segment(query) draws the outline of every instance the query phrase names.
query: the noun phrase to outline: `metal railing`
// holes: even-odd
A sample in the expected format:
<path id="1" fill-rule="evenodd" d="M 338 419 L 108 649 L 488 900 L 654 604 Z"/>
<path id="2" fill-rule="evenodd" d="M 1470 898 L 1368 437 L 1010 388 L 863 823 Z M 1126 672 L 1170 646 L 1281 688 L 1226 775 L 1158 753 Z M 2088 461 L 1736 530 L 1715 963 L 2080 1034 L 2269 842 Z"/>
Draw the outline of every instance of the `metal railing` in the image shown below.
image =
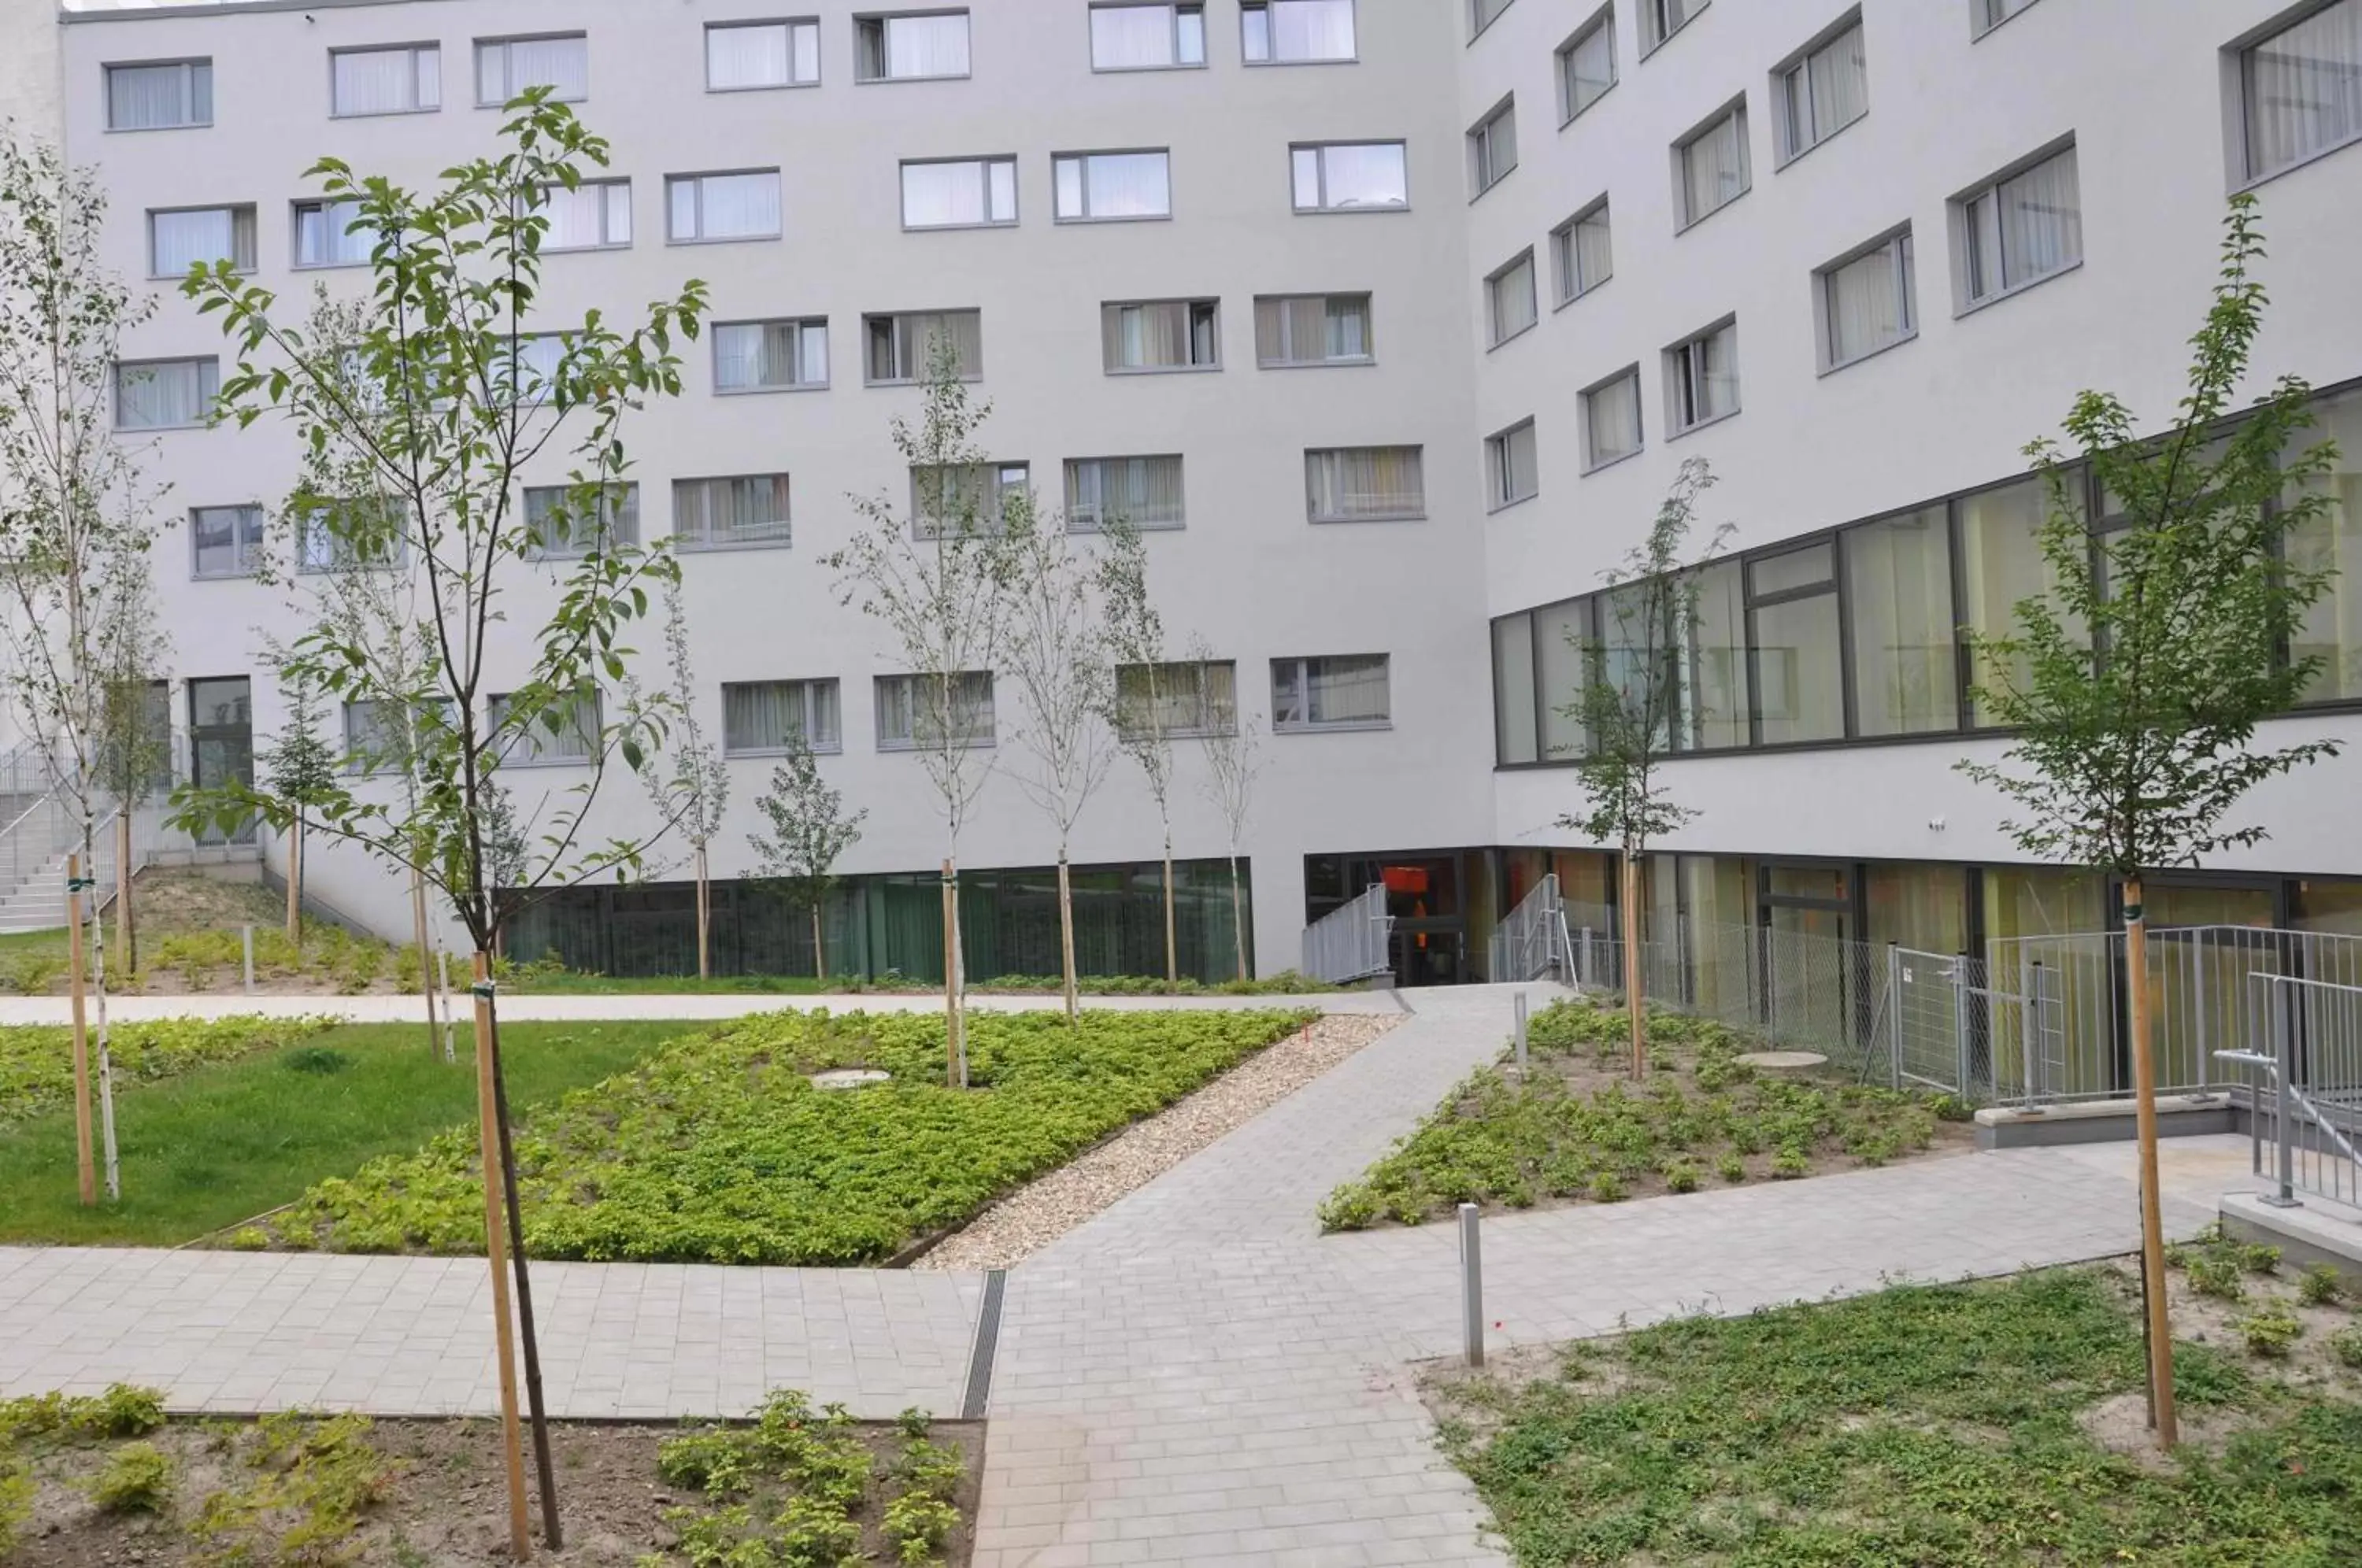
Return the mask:
<path id="1" fill-rule="evenodd" d="M 1488 975 L 1496 982 L 1526 982 L 1549 975 L 1564 977 L 1570 973 L 1564 959 L 1564 910 L 1555 873 L 1546 875 L 1500 922 L 1490 941 Z"/>
<path id="2" fill-rule="evenodd" d="M 1307 926 L 1303 933 L 1301 971 L 1308 977 L 1332 984 L 1342 984 L 1393 972 L 1390 944 L 1392 922 L 1384 885 L 1373 884 L 1362 894 Z"/>
<path id="3" fill-rule="evenodd" d="M 2357 1156 L 2356 1138 L 2362 1122 L 2362 987 L 2286 975 L 2257 973 L 2249 977 L 2246 1025 L 2249 1042 L 2245 1047 L 2215 1051 L 2215 1059 L 2248 1068 L 2253 1075 L 2244 1088 L 2250 1112 L 2251 1165 L 2257 1176 L 2265 1174 L 2263 1127 L 2268 1107 L 2272 1123 L 2272 1179 L 2276 1189 L 2263 1200 L 2279 1207 L 2296 1206 L 2298 1189 L 2346 1205 L 2362 1204 L 2362 1156 Z"/>

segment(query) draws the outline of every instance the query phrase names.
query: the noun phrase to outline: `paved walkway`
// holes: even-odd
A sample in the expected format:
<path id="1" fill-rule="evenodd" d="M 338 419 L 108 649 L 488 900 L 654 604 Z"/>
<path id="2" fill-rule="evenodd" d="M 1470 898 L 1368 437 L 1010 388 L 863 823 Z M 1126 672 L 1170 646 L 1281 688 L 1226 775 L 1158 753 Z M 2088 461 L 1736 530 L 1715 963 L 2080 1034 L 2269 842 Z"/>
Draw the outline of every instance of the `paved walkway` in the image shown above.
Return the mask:
<path id="1" fill-rule="evenodd" d="M 976 1568 L 1047 1568 L 1163 1561 L 1202 1564 L 1499 1563 L 1471 1487 L 1439 1459 L 1407 1363 L 1459 1350 L 1457 1245 L 1449 1226 L 1321 1238 L 1312 1206 L 1412 1124 L 1454 1080 L 1498 1050 L 1509 1014 L 1506 989 L 1417 992 L 1409 1019 L 1326 1076 L 1017 1267 L 1010 1275 L 992 1393 Z M 1874 1287 L 1893 1277 L 1949 1278 L 2129 1251 L 2137 1231 L 2128 1147 L 2101 1146 L 1968 1156 L 1788 1183 L 1504 1217 L 1485 1222 L 1486 1304 L 1496 1346 L 1565 1339 L 1703 1309 L 1722 1311 Z M 242 1410 L 309 1402 L 414 1413 L 493 1408 L 484 1271 L 480 1262 L 44 1249 L 0 1253 L 0 1392 L 138 1378 L 170 1389 L 174 1406 Z M 878 1417 L 911 1404 L 956 1409 L 984 1282 L 976 1275 L 586 1264 L 537 1264 L 552 1409 L 572 1417 L 738 1412 L 783 1382 Z M 2179 1231 L 2204 1223 L 2217 1192 L 2247 1185 L 2246 1141 L 2206 1138 L 2168 1143 L 2169 1218 Z"/>

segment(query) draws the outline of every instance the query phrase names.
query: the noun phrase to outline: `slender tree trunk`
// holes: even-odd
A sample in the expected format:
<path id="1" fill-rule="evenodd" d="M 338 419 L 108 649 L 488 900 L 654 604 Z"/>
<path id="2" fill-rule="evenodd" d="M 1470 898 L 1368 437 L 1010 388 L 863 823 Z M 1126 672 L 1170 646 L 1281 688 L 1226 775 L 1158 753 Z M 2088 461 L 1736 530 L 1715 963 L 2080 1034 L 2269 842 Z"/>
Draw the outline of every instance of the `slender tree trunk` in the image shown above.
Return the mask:
<path id="1" fill-rule="evenodd" d="M 1065 1004 L 1070 1025 L 1078 1020 L 1078 989 L 1069 862 L 1066 846 L 1062 843 L 1057 867 L 1057 875 Z"/>
<path id="2" fill-rule="evenodd" d="M 1242 983 L 1249 979 L 1248 957 L 1244 935 L 1244 917 L 1242 893 L 1236 852 L 1234 847 L 1230 856 L 1230 877 L 1233 920 L 1236 977 Z"/>
<path id="3" fill-rule="evenodd" d="M 710 944 L 711 912 L 706 845 L 700 842 L 694 850 L 696 911 L 699 977 L 702 980 L 711 978 Z"/>
<path id="4" fill-rule="evenodd" d="M 952 1087 L 964 1089 L 967 1087 L 967 1065 L 965 1046 L 956 867 L 955 858 L 946 857 L 943 863 L 944 916 L 944 947 L 947 1034 L 947 1075 Z"/>
<path id="5" fill-rule="evenodd" d="M 512 1254 L 518 1319 L 546 1544 L 552 1551 L 562 1550 L 564 1544 L 537 1346 L 537 1339 L 509 1109 L 495 1010 L 490 1032 L 492 1079 L 504 1206 Z"/>
<path id="6" fill-rule="evenodd" d="M 132 826 L 128 808 L 119 808 L 116 822 L 116 889 L 117 942 L 127 982 L 138 973 L 138 959 L 132 885 Z"/>
<path id="7" fill-rule="evenodd" d="M 290 943 L 301 945 L 302 922 L 300 903 L 300 890 L 304 830 L 300 817 L 291 828 L 288 840 L 287 892 L 285 917 L 285 933 Z"/>
<path id="8" fill-rule="evenodd" d="M 2156 1098 L 2156 1072 L 2149 1030 L 2145 916 L 2141 879 L 2136 876 L 2125 878 L 2126 1019 L 2131 1036 L 2140 1176 L 2143 1270 L 2153 1412 L 2158 1441 L 2161 1448 L 2172 1449 L 2179 1441 L 2174 1394 L 2172 1349 L 2164 1264 Z M 2287 1086 L 2282 1085 L 2279 1114 L 2288 1115 Z"/>
<path id="9" fill-rule="evenodd" d="M 67 863 L 67 896 L 72 1030 L 80 1202 L 86 1208 L 96 1205 L 96 1189 L 92 1108 L 92 1079 L 85 1018 L 85 969 L 79 878 L 80 856 L 69 856 Z"/>
<path id="10" fill-rule="evenodd" d="M 1169 824 L 1164 838 L 1162 883 L 1167 992 L 1176 992 L 1178 977 L 1175 893 Z"/>
<path id="11" fill-rule="evenodd" d="M 454 1016 L 449 981 L 448 953 L 439 950 L 435 955 L 440 992 L 443 1058 L 446 1064 L 456 1064 Z"/>
<path id="12" fill-rule="evenodd" d="M 1625 949 L 1624 976 L 1629 1021 L 1631 1071 L 1635 1078 L 1646 1077 L 1647 1055 L 1640 907 L 1640 870 L 1639 856 L 1628 848 L 1624 854 L 1622 924 Z"/>
<path id="13" fill-rule="evenodd" d="M 426 1025 L 428 1029 L 430 1054 L 435 1050 L 437 1018 L 435 955 L 431 948 L 425 881 L 423 875 L 414 868 L 412 881 L 414 944 L 419 956 L 421 989 L 425 1001 Z"/>
<path id="14" fill-rule="evenodd" d="M 827 973 L 824 946 L 822 901 L 815 899 L 811 908 L 811 918 L 815 951 L 816 979 L 823 983 L 827 980 Z"/>
<path id="15" fill-rule="evenodd" d="M 511 1554 L 519 1562 L 532 1554 L 517 1397 L 516 1358 L 510 1303 L 503 1166 L 492 1033 L 491 955 L 480 948 L 474 959 L 474 1018 L 480 1116 L 480 1137 L 495 1337 Z"/>
<path id="16" fill-rule="evenodd" d="M 94 892 L 90 907 L 92 988 L 102 1165 L 105 1189 L 109 1203 L 120 1201 L 119 1165 L 113 1096 L 105 922 L 95 899 L 94 824 L 86 810 L 83 821 L 83 863 Z"/>

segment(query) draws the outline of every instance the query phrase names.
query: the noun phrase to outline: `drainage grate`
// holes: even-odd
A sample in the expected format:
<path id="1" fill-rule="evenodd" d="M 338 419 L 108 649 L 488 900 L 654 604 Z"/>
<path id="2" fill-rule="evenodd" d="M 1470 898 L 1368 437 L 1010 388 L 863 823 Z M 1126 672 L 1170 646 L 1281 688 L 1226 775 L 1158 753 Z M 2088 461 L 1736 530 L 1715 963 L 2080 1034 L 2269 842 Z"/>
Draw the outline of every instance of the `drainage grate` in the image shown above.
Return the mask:
<path id="1" fill-rule="evenodd" d="M 966 1420 L 982 1420 L 988 1406 L 1005 1291 L 1006 1270 L 995 1269 L 987 1273 L 985 1290 L 968 1373 L 960 1418 Z"/>

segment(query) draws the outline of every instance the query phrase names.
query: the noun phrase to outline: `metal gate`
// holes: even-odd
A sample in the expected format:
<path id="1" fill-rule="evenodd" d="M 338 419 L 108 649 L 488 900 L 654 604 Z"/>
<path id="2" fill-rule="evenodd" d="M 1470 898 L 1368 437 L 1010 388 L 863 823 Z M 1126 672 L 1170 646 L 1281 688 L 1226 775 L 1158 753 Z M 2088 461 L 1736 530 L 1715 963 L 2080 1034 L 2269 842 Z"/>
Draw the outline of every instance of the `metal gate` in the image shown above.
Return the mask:
<path id="1" fill-rule="evenodd" d="M 2021 1104 L 2038 1103 L 2059 1095 L 2068 1067 L 2067 1013 L 2056 974 L 2037 963 L 2023 964 L 2014 976 L 1997 976 L 1986 962 L 1962 954 L 1937 954 L 1898 947 L 1889 948 L 1886 1015 L 1892 1082 L 1948 1092 L 1973 1100 Z"/>

